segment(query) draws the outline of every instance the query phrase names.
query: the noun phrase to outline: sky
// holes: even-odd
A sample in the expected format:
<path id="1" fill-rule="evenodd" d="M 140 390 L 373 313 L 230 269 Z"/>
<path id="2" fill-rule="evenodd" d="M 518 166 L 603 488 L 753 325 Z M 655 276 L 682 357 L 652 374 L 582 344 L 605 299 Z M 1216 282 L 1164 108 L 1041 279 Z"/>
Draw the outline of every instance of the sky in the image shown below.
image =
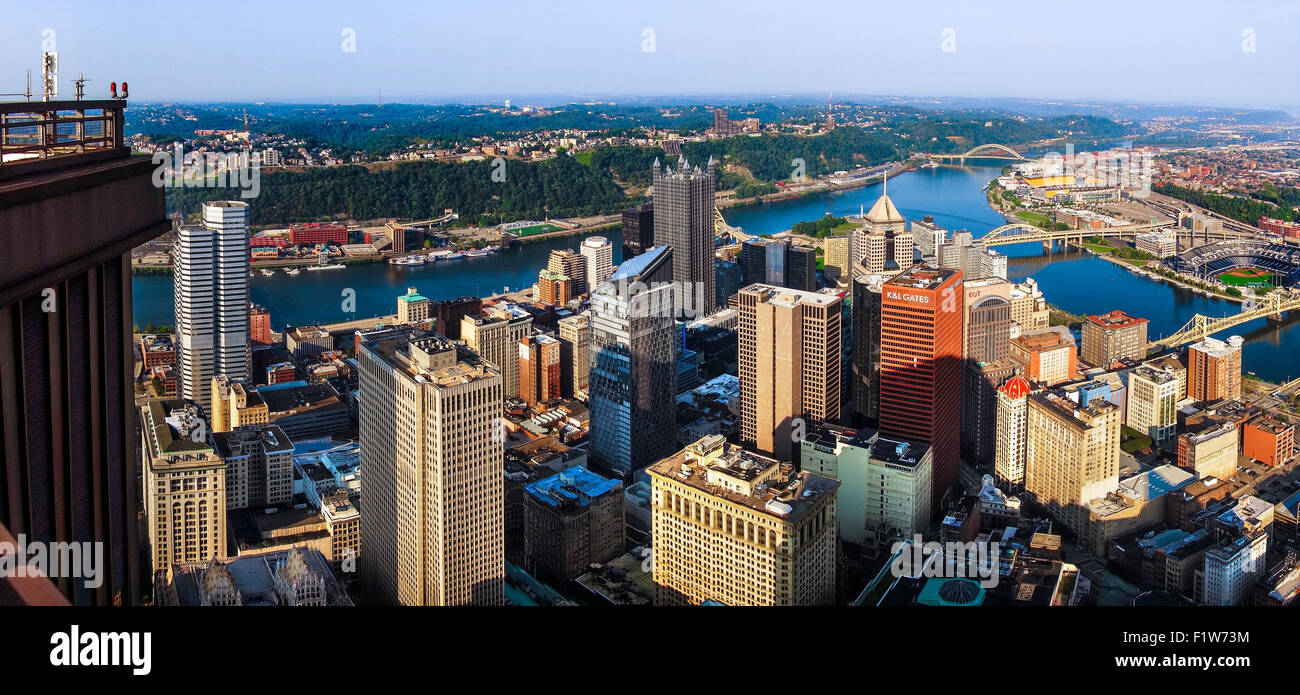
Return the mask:
<path id="1" fill-rule="evenodd" d="M 1300 115 L 1300 0 L 1242 1 L 1077 0 L 1068 2 L 878 0 L 727 1 L 615 0 L 527 2 L 508 0 L 352 0 L 224 0 L 220 2 L 133 0 L 81 0 L 74 2 L 12 3 L 0 24 L 0 93 L 22 92 L 27 67 L 38 84 L 40 52 L 52 45 L 60 54 L 60 96 L 70 96 L 77 73 L 88 76 L 87 96 L 105 96 L 109 81 L 129 81 L 133 101 L 314 101 L 332 103 L 419 101 L 483 101 L 531 95 L 632 96 L 825 94 L 1024 98 L 1282 108 Z"/>

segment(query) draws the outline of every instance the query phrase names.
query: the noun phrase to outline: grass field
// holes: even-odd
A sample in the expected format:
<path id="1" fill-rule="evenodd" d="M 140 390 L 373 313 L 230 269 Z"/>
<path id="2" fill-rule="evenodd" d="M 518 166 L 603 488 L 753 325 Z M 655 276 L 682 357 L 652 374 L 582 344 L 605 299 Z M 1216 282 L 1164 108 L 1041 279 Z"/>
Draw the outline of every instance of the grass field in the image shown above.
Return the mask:
<path id="1" fill-rule="evenodd" d="M 1245 287 L 1265 287 L 1273 284 L 1274 273 L 1254 268 L 1240 268 L 1220 274 L 1217 278 L 1220 282 L 1230 286 Z"/>
<path id="2" fill-rule="evenodd" d="M 542 224 L 511 230 L 514 234 L 521 237 L 554 231 L 560 229 L 557 225 L 549 224 Z"/>
<path id="3" fill-rule="evenodd" d="M 1047 227 L 1050 221 L 1047 217 L 1039 213 L 1021 210 L 1022 211 L 1016 211 L 1015 215 L 1023 220 L 1040 227 Z"/>

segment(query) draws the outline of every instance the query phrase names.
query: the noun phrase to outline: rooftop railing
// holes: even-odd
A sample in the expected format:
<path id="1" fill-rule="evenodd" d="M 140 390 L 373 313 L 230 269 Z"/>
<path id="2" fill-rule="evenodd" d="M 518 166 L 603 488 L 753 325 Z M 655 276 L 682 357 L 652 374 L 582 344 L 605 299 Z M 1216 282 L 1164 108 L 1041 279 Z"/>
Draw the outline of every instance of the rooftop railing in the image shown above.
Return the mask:
<path id="1" fill-rule="evenodd" d="M 0 103 L 0 172 L 12 168 L 29 168 L 33 161 L 104 151 L 124 149 L 123 125 L 126 102 L 122 100 L 84 100 L 76 101 L 23 102 Z"/>

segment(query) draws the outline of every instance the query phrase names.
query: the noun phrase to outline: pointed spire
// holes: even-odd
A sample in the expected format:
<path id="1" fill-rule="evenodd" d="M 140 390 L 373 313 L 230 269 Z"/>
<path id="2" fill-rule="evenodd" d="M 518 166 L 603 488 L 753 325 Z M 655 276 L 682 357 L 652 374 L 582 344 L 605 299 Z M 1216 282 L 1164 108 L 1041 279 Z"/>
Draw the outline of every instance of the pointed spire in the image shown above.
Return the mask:
<path id="1" fill-rule="evenodd" d="M 887 196 L 887 184 L 888 170 L 887 167 L 883 173 L 883 185 L 882 196 Z"/>

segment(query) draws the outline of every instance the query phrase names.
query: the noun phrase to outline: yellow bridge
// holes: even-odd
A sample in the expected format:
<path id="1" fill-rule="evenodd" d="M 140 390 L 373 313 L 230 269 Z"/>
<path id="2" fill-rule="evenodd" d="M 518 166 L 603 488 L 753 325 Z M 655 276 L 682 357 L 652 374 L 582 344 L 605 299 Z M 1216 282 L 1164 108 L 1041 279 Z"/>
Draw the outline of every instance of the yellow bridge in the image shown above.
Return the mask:
<path id="1" fill-rule="evenodd" d="M 743 243 L 748 240 L 754 236 L 746 234 L 738 227 L 733 227 L 728 224 L 722 214 L 719 208 L 715 205 L 714 212 L 714 227 L 715 237 L 729 237 L 736 243 Z"/>
<path id="2" fill-rule="evenodd" d="M 1200 341 L 1214 334 L 1240 324 L 1262 318 L 1280 318 L 1284 312 L 1300 309 L 1300 295 L 1274 292 L 1261 299 L 1249 298 L 1243 303 L 1241 313 L 1223 317 L 1212 317 L 1196 314 L 1178 331 L 1170 336 L 1149 342 L 1150 349 L 1169 348 Z"/>
<path id="3" fill-rule="evenodd" d="M 1111 238 L 1134 238 L 1138 233 L 1160 229 L 1167 229 L 1177 232 L 1179 236 L 1194 237 L 1207 240 L 1211 237 L 1224 239 L 1231 238 L 1247 238 L 1251 236 L 1247 233 L 1224 230 L 1209 232 L 1204 231 L 1195 233 L 1191 230 L 1179 228 L 1175 230 L 1169 222 L 1144 223 L 1091 229 L 1048 230 L 1036 226 L 1029 222 L 1017 222 L 997 227 L 977 240 L 987 247 L 1034 242 L 1042 242 L 1045 247 L 1056 242 L 1075 242 L 1082 245 L 1085 239 L 1092 237 Z"/>

